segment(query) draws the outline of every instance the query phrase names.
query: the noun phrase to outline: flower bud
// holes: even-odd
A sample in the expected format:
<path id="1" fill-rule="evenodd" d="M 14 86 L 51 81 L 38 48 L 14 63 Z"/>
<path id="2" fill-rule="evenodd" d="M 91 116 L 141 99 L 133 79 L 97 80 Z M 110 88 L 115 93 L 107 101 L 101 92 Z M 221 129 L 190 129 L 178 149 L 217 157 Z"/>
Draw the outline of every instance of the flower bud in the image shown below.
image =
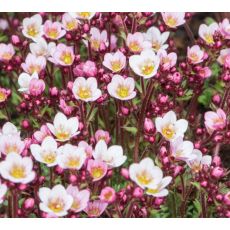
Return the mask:
<path id="1" fill-rule="evenodd" d="M 148 118 L 145 118 L 144 123 L 144 131 L 147 133 L 154 133 L 155 132 L 155 128 L 154 124 L 152 120 Z"/>
<path id="2" fill-rule="evenodd" d="M 211 176 L 215 178 L 215 179 L 219 179 L 224 176 L 224 169 L 218 166 L 214 168 L 211 172 Z"/>
<path id="3" fill-rule="evenodd" d="M 28 199 L 24 200 L 23 205 L 23 209 L 28 210 L 32 210 L 33 209 L 35 205 L 35 201 L 34 198 L 26 198 Z"/>
<path id="4" fill-rule="evenodd" d="M 125 168 L 122 168 L 121 170 L 121 174 L 125 179 L 129 180 L 129 170 Z"/>
<path id="5" fill-rule="evenodd" d="M 142 197 L 144 193 L 142 189 L 140 187 L 136 187 L 133 192 L 133 196 L 136 198 L 141 198 Z"/>

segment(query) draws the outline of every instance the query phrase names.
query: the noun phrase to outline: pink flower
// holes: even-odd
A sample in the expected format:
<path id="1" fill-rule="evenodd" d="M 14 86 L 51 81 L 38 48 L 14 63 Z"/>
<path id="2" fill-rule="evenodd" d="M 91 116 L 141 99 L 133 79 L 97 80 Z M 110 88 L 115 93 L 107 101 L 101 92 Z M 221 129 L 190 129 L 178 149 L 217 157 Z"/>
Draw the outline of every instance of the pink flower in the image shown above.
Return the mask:
<path id="1" fill-rule="evenodd" d="M 203 62 L 204 52 L 205 51 L 202 51 L 198 45 L 193 45 L 195 46 L 190 47 L 192 48 L 188 47 L 187 50 L 187 57 L 190 63 L 195 64 L 197 64 Z"/>
<path id="2" fill-rule="evenodd" d="M 29 84 L 29 91 L 30 95 L 34 96 L 38 96 L 42 94 L 44 92 L 45 88 L 45 83 L 44 81 L 40 79 L 35 79 L 35 78 L 31 80 Z"/>
<path id="3" fill-rule="evenodd" d="M 153 121 L 149 118 L 145 118 L 144 123 L 144 128 L 145 132 L 150 133 L 154 132 L 155 131 L 155 127 Z"/>
<path id="4" fill-rule="evenodd" d="M 149 41 L 145 41 L 144 39 L 144 35 L 142 33 L 138 32 L 137 32 L 133 34 L 131 34 L 129 33 L 126 40 L 126 44 L 131 52 L 135 53 L 139 53 L 145 49 L 147 48 L 151 48 L 151 43 Z"/>
<path id="5" fill-rule="evenodd" d="M 230 39 L 230 23 L 228 18 L 226 18 L 222 21 L 223 22 L 219 24 L 221 34 L 223 35 L 225 39 Z"/>
<path id="6" fill-rule="evenodd" d="M 95 62 L 89 60 L 85 62 L 83 66 L 83 70 L 84 74 L 88 77 L 95 77 L 97 74 L 97 68 Z"/>
<path id="7" fill-rule="evenodd" d="M 40 143 L 46 138 L 44 137 L 51 136 L 51 134 L 47 126 L 46 125 L 42 125 L 39 131 L 36 131 L 33 135 L 36 140 Z"/>
<path id="8" fill-rule="evenodd" d="M 62 30 L 62 24 L 58 22 L 53 22 L 49 20 L 48 20 L 44 23 L 43 32 L 44 30 L 44 35 L 48 38 L 50 39 L 57 40 L 64 36 L 66 33 L 66 31 L 64 30 Z"/>
<path id="9" fill-rule="evenodd" d="M 219 179 L 224 176 L 224 169 L 218 166 L 214 168 L 213 168 L 211 172 L 211 176 L 215 178 L 215 179 Z"/>
<path id="10" fill-rule="evenodd" d="M 83 148 L 86 154 L 87 158 L 90 158 L 92 155 L 93 151 L 92 146 L 90 146 L 87 142 L 83 141 L 80 141 L 78 145 L 78 147 Z"/>
<path id="11" fill-rule="evenodd" d="M 204 24 L 200 25 L 199 29 L 199 33 L 198 31 L 200 37 L 204 40 L 206 44 L 211 45 L 213 45 L 215 43 L 214 38 L 214 34 L 219 28 L 217 23 L 213 23 L 208 26 Z"/>
<path id="12" fill-rule="evenodd" d="M 90 218 L 91 217 L 97 217 L 102 216 L 100 215 L 104 212 L 108 205 L 108 203 L 98 200 L 93 201 L 89 202 L 87 206 L 84 210 Z"/>
<path id="13" fill-rule="evenodd" d="M 226 116 L 225 112 L 221 109 L 219 107 L 216 112 L 210 111 L 205 113 L 204 117 L 205 119 L 205 124 L 206 128 L 209 133 L 210 134 L 214 133 L 212 132 L 214 131 L 223 129 L 226 125 Z"/>
<path id="14" fill-rule="evenodd" d="M 45 70 L 46 65 L 46 61 L 45 57 L 41 56 L 37 57 L 34 55 L 30 53 L 29 53 L 26 58 L 24 63 L 21 64 L 21 66 L 25 72 L 31 75 L 36 72 L 37 72 L 38 75 L 44 68 Z"/>
<path id="15" fill-rule="evenodd" d="M 62 17 L 62 25 L 66 31 L 72 31 L 77 29 L 80 22 L 75 18 L 73 17 L 68 13 L 64 13 Z"/>
<path id="16" fill-rule="evenodd" d="M 65 44 L 61 43 L 60 45 L 59 43 L 54 51 L 53 50 L 52 57 L 48 59 L 55 64 L 57 64 L 63 66 L 69 66 L 73 64 L 75 56 L 74 54 L 73 47 L 67 46 Z"/>
<path id="17" fill-rule="evenodd" d="M 161 14 L 166 25 L 171 28 L 175 28 L 185 23 L 185 13 L 181 12 L 165 12 L 161 13 Z"/>
<path id="18" fill-rule="evenodd" d="M 114 73 L 119 72 L 125 67 L 126 63 L 126 58 L 124 54 L 118 50 L 116 53 L 106 53 L 104 57 L 103 65 Z"/>
<path id="19" fill-rule="evenodd" d="M 209 78 L 212 74 L 212 72 L 210 68 L 208 67 L 205 67 L 201 68 L 198 72 L 199 76 L 200 76 L 204 79 Z"/>
<path id="20" fill-rule="evenodd" d="M 100 141 L 98 140 L 103 140 L 108 144 L 109 143 L 111 139 L 110 135 L 108 131 L 101 130 L 97 130 L 95 133 L 95 138 L 98 143 Z"/>
<path id="21" fill-rule="evenodd" d="M 225 48 L 227 49 L 222 49 L 220 52 L 220 54 L 217 60 L 221 65 L 225 65 L 226 63 L 227 61 L 228 63 L 228 59 L 230 56 L 230 48 Z"/>
<path id="22" fill-rule="evenodd" d="M 224 202 L 225 204 L 230 206 L 230 191 L 224 195 Z"/>
<path id="23" fill-rule="evenodd" d="M 8 44 L 0 43 L 0 62 L 7 62 L 11 60 L 15 53 L 15 52 L 14 48 L 12 44 Z"/>
<path id="24" fill-rule="evenodd" d="M 60 102 L 59 107 L 61 108 L 65 115 L 70 115 L 73 111 L 73 107 L 72 106 L 68 106 L 65 101 L 64 99 L 60 99 Z"/>
<path id="25" fill-rule="evenodd" d="M 90 174 L 93 179 L 93 181 L 97 181 L 101 179 L 106 175 L 107 171 L 107 164 L 101 161 L 95 160 L 90 159 L 88 162 L 87 166 L 87 170 Z"/>
<path id="26" fill-rule="evenodd" d="M 4 88 L 0 88 L 0 103 L 5 102 L 6 101 L 9 94 L 8 91 Z"/>
<path id="27" fill-rule="evenodd" d="M 115 190 L 111 187 L 107 186 L 109 187 L 106 187 L 102 189 L 99 197 L 101 201 L 109 203 L 113 203 L 114 202 L 116 198 L 116 194 Z"/>
<path id="28" fill-rule="evenodd" d="M 158 55 L 160 58 L 160 63 L 163 69 L 164 70 L 168 70 L 176 65 L 177 59 L 177 54 L 174 52 L 172 52 L 168 54 L 167 53 L 166 51 L 162 49 L 163 50 L 159 50 Z"/>
<path id="29" fill-rule="evenodd" d="M 89 200 L 90 197 L 90 193 L 87 189 L 83 190 L 80 191 L 77 186 L 75 186 L 69 185 L 66 190 L 68 194 L 72 196 L 73 200 L 72 207 L 71 205 L 71 210 L 75 212 L 79 212 L 83 210 L 87 207 Z"/>

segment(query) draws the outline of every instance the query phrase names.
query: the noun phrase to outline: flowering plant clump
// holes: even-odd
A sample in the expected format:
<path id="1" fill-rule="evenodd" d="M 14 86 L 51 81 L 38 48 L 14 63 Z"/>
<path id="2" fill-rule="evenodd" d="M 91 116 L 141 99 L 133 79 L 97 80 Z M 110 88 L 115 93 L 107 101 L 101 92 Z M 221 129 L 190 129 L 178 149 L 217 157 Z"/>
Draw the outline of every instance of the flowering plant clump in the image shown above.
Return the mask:
<path id="1" fill-rule="evenodd" d="M 221 14 L 177 13 L 106 13 L 78 12 L 74 13 L 2 13 L 0 20 L 0 217 L 157 217 L 230 217 L 230 182 L 229 178 L 230 124 L 229 116 L 230 94 L 230 21 Z"/>

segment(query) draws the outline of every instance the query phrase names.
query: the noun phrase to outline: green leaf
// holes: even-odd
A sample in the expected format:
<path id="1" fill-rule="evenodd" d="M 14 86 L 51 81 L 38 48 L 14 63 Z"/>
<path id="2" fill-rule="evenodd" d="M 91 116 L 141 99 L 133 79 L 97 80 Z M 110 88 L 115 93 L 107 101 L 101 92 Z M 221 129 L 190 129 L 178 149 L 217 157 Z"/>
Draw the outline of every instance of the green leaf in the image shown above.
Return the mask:
<path id="1" fill-rule="evenodd" d="M 134 135 L 137 133 L 137 128 L 135 127 L 130 127 L 124 126 L 121 128 L 125 129 L 128 133 L 129 132 Z"/>
<path id="2" fill-rule="evenodd" d="M 197 212 L 197 216 L 200 216 L 202 209 L 201 205 L 198 199 L 195 199 L 195 201 L 193 201 L 194 206 Z"/>

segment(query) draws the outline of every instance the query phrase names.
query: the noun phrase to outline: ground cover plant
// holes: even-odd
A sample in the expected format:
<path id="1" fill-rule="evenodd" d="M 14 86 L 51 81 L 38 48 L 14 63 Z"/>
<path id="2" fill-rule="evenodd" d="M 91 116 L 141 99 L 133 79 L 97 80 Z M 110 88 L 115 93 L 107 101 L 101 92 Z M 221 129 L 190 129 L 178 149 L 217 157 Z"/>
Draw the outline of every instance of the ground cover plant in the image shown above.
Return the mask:
<path id="1" fill-rule="evenodd" d="M 230 217 L 230 183 L 229 179 L 230 151 L 230 123 L 229 118 L 230 94 L 230 28 L 229 15 L 222 13 L 98 13 L 87 12 L 67 13 L 41 13 L 0 13 L 0 217 L 64 217 L 68 218 L 89 217 L 118 217 L 122 218 L 147 217 Z"/>

